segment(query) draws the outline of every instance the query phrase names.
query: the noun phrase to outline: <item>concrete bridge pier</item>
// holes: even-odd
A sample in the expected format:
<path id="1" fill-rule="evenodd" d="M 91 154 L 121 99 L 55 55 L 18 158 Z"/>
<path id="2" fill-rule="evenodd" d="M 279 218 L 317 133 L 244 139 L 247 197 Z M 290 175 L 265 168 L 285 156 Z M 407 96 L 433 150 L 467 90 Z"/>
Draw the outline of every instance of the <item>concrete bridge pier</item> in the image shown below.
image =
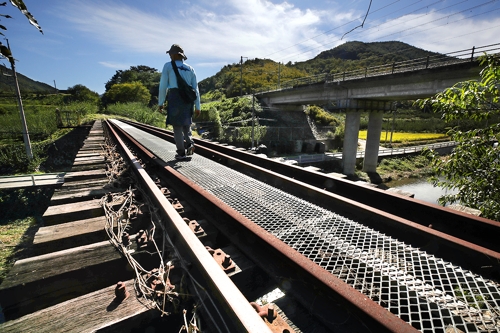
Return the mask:
<path id="1" fill-rule="evenodd" d="M 358 145 L 358 140 L 360 120 L 361 111 L 353 111 L 347 110 L 346 114 L 345 127 L 345 132 L 342 156 L 343 166 L 343 173 L 347 175 L 352 175 L 355 173 L 356 157 Z"/>
<path id="2" fill-rule="evenodd" d="M 363 165 L 363 171 L 368 173 L 372 172 L 376 172 L 376 168 L 378 163 L 378 157 L 380 142 L 380 137 L 382 129 L 383 119 L 383 112 L 380 111 L 370 112 L 369 116 L 367 136 L 366 146 L 365 151 Z"/>

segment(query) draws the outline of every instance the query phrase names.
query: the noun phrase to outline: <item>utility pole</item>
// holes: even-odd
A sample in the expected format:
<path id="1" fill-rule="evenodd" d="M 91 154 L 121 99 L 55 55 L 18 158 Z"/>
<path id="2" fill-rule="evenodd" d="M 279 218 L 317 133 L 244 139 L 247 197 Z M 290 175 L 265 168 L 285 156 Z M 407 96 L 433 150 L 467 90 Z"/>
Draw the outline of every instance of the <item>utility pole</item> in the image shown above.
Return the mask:
<path id="1" fill-rule="evenodd" d="M 23 138 L 25 145 L 27 156 L 30 162 L 33 158 L 32 150 L 29 135 L 25 117 L 21 96 L 15 67 L 15 62 L 14 58 L 11 53 L 8 59 L 11 64 L 11 66 L 14 78 L 17 97 L 22 125 L 23 131 Z M 7 39 L 7 47 L 10 52 L 10 45 Z"/>
<path id="2" fill-rule="evenodd" d="M 252 143 L 251 147 L 253 151 L 254 145 L 254 130 L 255 106 L 255 95 L 256 94 L 252 93 L 252 128 L 251 133 Z"/>
<path id="3" fill-rule="evenodd" d="M 281 62 L 279 62 L 278 65 L 278 87 L 276 88 L 280 89 L 280 84 L 281 68 Z"/>
<path id="4" fill-rule="evenodd" d="M 243 58 L 249 59 L 247 58 L 249 57 L 245 57 L 241 56 L 240 63 L 240 97 L 242 97 L 243 91 L 242 83 L 243 71 Z"/>

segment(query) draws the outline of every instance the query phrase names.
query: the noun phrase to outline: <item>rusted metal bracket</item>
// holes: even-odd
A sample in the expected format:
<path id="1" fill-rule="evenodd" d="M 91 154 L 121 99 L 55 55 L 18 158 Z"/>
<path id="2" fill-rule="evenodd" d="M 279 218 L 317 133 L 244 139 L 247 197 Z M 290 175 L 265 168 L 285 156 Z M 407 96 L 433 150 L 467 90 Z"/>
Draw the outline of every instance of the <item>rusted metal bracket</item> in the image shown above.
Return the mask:
<path id="1" fill-rule="evenodd" d="M 139 249 L 143 249 L 147 248 L 151 240 L 148 231 L 144 230 L 139 230 L 135 239 L 137 244 L 137 248 Z"/>
<path id="2" fill-rule="evenodd" d="M 179 213 L 183 213 L 184 212 L 184 208 L 182 204 L 181 204 L 177 198 L 167 198 L 168 200 L 176 211 Z"/>
<path id="3" fill-rule="evenodd" d="M 193 232 L 196 236 L 200 237 L 201 236 L 206 235 L 204 230 L 199 224 L 196 220 L 191 220 L 188 218 L 183 218 L 183 219 Z"/>
<path id="4" fill-rule="evenodd" d="M 270 329 L 275 333 L 281 333 L 285 332 L 290 333 L 295 333 L 295 330 L 290 327 L 290 326 L 281 316 L 276 310 L 276 306 L 272 303 L 269 303 L 261 306 L 254 302 L 249 303 L 256 311 Z"/>
<path id="5" fill-rule="evenodd" d="M 236 270 L 236 266 L 234 262 L 232 260 L 230 256 L 220 249 L 215 250 L 208 246 L 206 246 L 206 248 L 216 261 L 226 274 L 234 272 Z"/>
<path id="6" fill-rule="evenodd" d="M 115 289 L 115 298 L 113 301 L 116 303 L 120 303 L 128 298 L 130 295 L 126 288 L 125 282 L 119 281 L 116 286 Z"/>

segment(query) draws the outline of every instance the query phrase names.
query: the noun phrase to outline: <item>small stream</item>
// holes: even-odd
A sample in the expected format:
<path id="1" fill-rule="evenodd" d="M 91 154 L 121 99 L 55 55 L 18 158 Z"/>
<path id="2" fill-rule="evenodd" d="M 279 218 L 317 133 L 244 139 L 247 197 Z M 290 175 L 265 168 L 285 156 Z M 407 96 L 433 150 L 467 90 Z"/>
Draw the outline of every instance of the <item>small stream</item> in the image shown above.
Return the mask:
<path id="1" fill-rule="evenodd" d="M 444 189 L 440 187 L 435 187 L 425 178 L 423 179 L 409 178 L 386 183 L 385 185 L 391 188 L 396 188 L 408 192 L 415 194 L 415 198 L 424 201 L 435 204 L 438 204 L 438 199 L 439 197 L 448 193 L 455 193 Z"/>

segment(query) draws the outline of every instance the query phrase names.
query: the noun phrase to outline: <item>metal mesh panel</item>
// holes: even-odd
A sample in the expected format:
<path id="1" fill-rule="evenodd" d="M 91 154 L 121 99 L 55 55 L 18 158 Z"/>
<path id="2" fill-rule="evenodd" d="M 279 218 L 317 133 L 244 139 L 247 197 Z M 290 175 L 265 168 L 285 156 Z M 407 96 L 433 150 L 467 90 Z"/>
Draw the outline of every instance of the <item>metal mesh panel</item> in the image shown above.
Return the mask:
<path id="1" fill-rule="evenodd" d="M 500 288 L 497 282 L 485 280 L 480 276 L 346 218 L 305 201 L 197 155 L 190 161 L 174 161 L 175 146 L 129 126 L 123 125 L 132 136 L 165 161 L 170 161 L 178 171 L 212 193 L 224 202 L 317 264 L 418 329 L 424 332 L 500 332 Z"/>

